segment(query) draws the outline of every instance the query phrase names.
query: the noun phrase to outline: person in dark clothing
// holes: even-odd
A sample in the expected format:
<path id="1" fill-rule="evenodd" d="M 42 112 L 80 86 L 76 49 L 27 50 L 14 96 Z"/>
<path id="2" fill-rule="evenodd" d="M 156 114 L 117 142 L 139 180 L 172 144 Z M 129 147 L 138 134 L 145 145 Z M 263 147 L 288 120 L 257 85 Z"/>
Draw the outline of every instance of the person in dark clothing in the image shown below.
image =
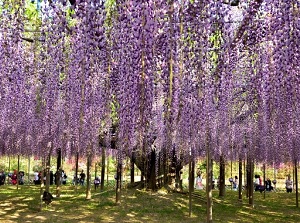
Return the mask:
<path id="1" fill-rule="evenodd" d="M 80 185 L 82 185 L 83 187 L 85 179 L 85 174 L 83 170 L 82 171 L 80 174 L 80 180 L 79 181 Z"/>
<path id="2" fill-rule="evenodd" d="M 6 176 L 3 170 L 0 172 L 0 185 L 4 185 L 5 184 L 5 180 Z"/>
<path id="3" fill-rule="evenodd" d="M 268 177 L 265 183 L 266 187 L 266 191 L 272 191 L 273 189 L 273 187 L 270 179 Z"/>
<path id="4" fill-rule="evenodd" d="M 50 171 L 50 185 L 53 185 L 54 177 L 53 171 Z"/>

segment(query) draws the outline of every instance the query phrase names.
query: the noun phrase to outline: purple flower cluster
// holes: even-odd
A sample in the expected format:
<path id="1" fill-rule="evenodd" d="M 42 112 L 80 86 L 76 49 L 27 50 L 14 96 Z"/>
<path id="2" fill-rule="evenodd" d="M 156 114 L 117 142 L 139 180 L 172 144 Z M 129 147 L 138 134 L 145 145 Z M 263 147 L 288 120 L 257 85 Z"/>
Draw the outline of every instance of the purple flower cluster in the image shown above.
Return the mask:
<path id="1" fill-rule="evenodd" d="M 222 154 L 233 161 L 250 155 L 259 161 L 280 162 L 299 158 L 300 51 L 300 3 L 292 0 L 257 0 L 253 1 L 241 0 L 238 7 L 225 4 L 221 1 L 141 0 L 115 1 L 115 4 L 93 0 L 79 0 L 72 6 L 63 1 L 54 1 L 41 7 L 37 34 L 27 35 L 24 29 L 32 26 L 25 20 L 26 3 L 20 0 L 21 5 L 8 5 L 0 13 L 0 154 L 36 154 L 43 156 L 54 152 L 54 148 L 62 147 L 65 155 L 93 153 L 99 153 L 99 135 L 109 131 L 112 124 L 117 128 L 117 149 L 127 155 L 137 149 L 149 154 L 153 148 L 153 144 L 167 156 L 186 157 L 192 152 L 196 157 L 205 155 L 208 138 L 211 154 L 216 158 Z M 111 117 L 114 111 L 117 115 L 117 123 L 112 123 Z M 106 134 L 106 142 L 110 141 L 110 134 Z M 112 111 L 112 102 L 117 110 Z"/>

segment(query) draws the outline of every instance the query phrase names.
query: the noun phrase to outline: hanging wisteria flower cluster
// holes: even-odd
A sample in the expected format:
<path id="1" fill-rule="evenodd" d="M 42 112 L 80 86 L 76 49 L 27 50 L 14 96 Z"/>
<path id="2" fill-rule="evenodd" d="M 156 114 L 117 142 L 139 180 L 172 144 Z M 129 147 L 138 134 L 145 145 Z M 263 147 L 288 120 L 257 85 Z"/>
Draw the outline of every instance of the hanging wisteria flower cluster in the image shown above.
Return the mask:
<path id="1" fill-rule="evenodd" d="M 211 152 L 215 157 L 222 155 L 233 160 L 251 155 L 259 161 L 280 162 L 299 158 L 300 105 L 300 3 L 296 0 L 241 0 L 238 6 L 232 6 L 221 1 L 205 0 L 144 0 L 70 1 L 39 1 L 35 19 L 28 23 L 28 10 L 35 1 L 12 1 L 1 2 L 0 11 L 0 101 L 1 107 L 0 138 L 1 154 L 38 154 L 42 156 L 53 153 L 60 147 L 69 155 L 76 153 L 96 153 L 99 149 L 99 136 L 110 129 L 112 122 L 109 118 L 113 111 L 117 113 L 117 148 L 125 154 L 138 150 L 149 154 L 152 144 L 169 156 L 175 151 L 177 156 L 186 156 L 191 153 L 201 156 L 205 154 L 208 138 Z M 116 111 L 111 110 L 111 103 L 115 104 Z M 33 26 L 34 34 L 27 31 Z"/>

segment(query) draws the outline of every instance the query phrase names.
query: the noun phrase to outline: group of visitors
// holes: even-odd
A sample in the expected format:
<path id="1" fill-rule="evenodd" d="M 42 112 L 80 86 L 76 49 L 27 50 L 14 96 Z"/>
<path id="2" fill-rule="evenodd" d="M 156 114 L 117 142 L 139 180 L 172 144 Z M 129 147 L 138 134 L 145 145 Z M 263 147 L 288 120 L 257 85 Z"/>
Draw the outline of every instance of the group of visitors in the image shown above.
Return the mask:
<path id="1" fill-rule="evenodd" d="M 9 179 L 10 179 L 8 183 L 10 183 L 14 185 L 19 184 L 19 185 L 23 185 L 24 183 L 24 178 L 25 174 L 24 171 L 19 171 L 19 174 L 15 169 L 12 173 L 8 173 L 8 175 Z M 0 173 L 0 185 L 4 185 L 5 183 L 6 177 L 6 175 L 3 169 Z"/>
<path id="2" fill-rule="evenodd" d="M 83 169 L 79 175 L 79 178 L 76 174 L 75 172 L 73 180 L 73 185 L 75 185 L 76 183 L 76 177 L 77 179 L 77 184 L 81 185 L 82 186 L 84 186 L 85 180 L 86 175 L 85 174 Z"/>
<path id="3" fill-rule="evenodd" d="M 274 190 L 274 186 L 272 186 L 272 182 L 275 186 L 276 184 L 276 180 L 271 181 L 270 178 L 267 178 L 264 185 L 262 182 L 263 182 L 261 176 L 259 175 L 255 175 L 254 188 L 255 191 L 259 191 L 261 192 L 265 190 L 268 191 L 272 191 Z M 199 167 L 197 170 L 196 182 L 195 183 L 195 188 L 200 190 L 203 189 L 202 176 L 200 169 Z M 288 175 L 286 180 L 285 183 L 286 192 L 289 193 L 291 193 L 293 188 L 293 182 L 290 175 Z M 230 184 L 231 182 L 232 188 L 233 190 L 237 190 L 238 188 L 239 183 L 238 178 L 236 175 L 234 178 L 229 178 Z M 218 179 L 218 186 L 219 184 L 219 177 Z"/>
<path id="4" fill-rule="evenodd" d="M 54 185 L 53 184 L 57 185 L 57 180 L 58 180 L 61 182 L 59 183 L 65 185 L 67 181 L 67 176 L 64 170 L 61 170 L 61 177 L 60 175 L 59 179 L 57 178 L 58 172 L 57 170 L 55 174 L 53 174 L 53 171 L 50 171 L 50 185 Z M 42 171 L 36 172 L 38 171 L 34 172 L 34 179 L 33 181 L 35 185 L 37 185 L 41 184 L 42 180 Z M 46 181 L 46 171 L 44 171 L 43 174 L 43 182 L 45 185 Z"/>

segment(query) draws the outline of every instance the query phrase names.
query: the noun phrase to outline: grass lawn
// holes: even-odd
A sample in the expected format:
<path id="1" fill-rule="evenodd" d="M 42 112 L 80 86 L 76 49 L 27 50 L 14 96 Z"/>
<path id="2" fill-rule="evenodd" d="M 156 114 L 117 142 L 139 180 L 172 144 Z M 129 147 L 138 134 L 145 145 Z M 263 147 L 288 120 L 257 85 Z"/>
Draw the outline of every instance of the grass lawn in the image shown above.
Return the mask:
<path id="1" fill-rule="evenodd" d="M 113 189 L 107 190 L 103 192 L 92 190 L 92 200 L 85 200 L 85 189 L 80 187 L 76 194 L 73 186 L 62 186 L 61 198 L 54 198 L 53 202 L 47 207 L 43 204 L 42 210 L 40 210 L 40 197 L 39 195 L 40 187 L 31 185 L 21 185 L 17 191 L 16 186 L 8 185 L 0 186 L 0 223 L 11 222 L 85 222 L 158 222 L 164 223 L 169 222 L 179 223 L 205 222 L 206 218 L 206 203 L 196 198 L 192 199 L 192 214 L 189 218 L 189 200 L 187 195 L 176 193 L 168 193 L 164 189 L 157 192 L 152 192 L 144 190 L 128 189 L 122 190 L 121 204 L 115 204 L 115 193 Z M 272 192 L 266 193 L 266 198 L 259 192 L 254 192 L 255 205 L 254 209 L 248 206 L 248 201 L 245 196 L 243 202 L 238 202 L 238 195 L 236 191 L 226 191 L 226 198 L 218 199 L 218 192 L 216 189 L 213 194 L 214 198 L 213 213 L 213 222 L 264 222 L 269 223 L 280 222 L 284 223 L 289 222 L 300 222 L 300 209 L 295 207 L 295 193 L 289 194 L 282 192 Z M 53 186 L 50 191 L 55 195 L 55 187 Z M 200 194 L 205 197 L 204 191 L 199 191 Z"/>

